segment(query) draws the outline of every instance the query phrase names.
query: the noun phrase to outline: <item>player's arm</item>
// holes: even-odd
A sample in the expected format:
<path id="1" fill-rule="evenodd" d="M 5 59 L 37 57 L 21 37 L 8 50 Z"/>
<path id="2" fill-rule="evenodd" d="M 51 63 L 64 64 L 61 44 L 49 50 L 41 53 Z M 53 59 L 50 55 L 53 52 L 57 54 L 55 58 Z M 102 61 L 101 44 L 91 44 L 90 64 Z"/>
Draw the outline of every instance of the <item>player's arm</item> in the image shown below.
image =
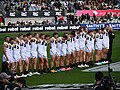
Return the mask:
<path id="1" fill-rule="evenodd" d="M 34 38 L 30 38 L 32 39 L 29 41 L 34 42 Z"/>
<path id="2" fill-rule="evenodd" d="M 6 44 L 4 44 L 3 47 L 3 54 L 5 55 L 6 59 L 7 61 L 8 59 L 8 57 L 6 53 L 6 49 L 8 45 Z"/>
<path id="3" fill-rule="evenodd" d="M 51 38 L 48 40 L 48 44 L 51 44 L 49 43 L 53 42 L 53 38 Z M 50 46 L 51 48 L 51 45 Z"/>
<path id="4" fill-rule="evenodd" d="M 49 42 L 53 42 L 53 38 L 50 38 Z"/>
<path id="5" fill-rule="evenodd" d="M 96 38 L 98 38 L 98 35 L 95 35 L 95 41 L 96 43 Z"/>
<path id="6" fill-rule="evenodd" d="M 41 42 L 40 38 L 38 38 L 37 41 L 39 44 Z"/>
<path id="7" fill-rule="evenodd" d="M 47 40 L 47 41 L 49 45 L 51 41 L 49 40 L 51 39 Z"/>
<path id="8" fill-rule="evenodd" d="M 56 41 L 59 42 L 60 40 L 60 38 L 57 38 Z"/>

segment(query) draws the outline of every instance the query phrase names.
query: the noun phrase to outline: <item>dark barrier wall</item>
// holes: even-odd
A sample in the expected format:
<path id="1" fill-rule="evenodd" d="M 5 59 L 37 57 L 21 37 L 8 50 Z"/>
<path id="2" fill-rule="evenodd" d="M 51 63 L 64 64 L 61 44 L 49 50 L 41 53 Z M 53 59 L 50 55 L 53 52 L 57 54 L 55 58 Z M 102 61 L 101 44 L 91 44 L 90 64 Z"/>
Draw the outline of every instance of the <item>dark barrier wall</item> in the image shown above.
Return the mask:
<path id="1" fill-rule="evenodd" d="M 63 11 L 26 11 L 22 12 L 18 11 L 11 11 L 6 13 L 6 17 L 18 17 L 16 18 L 21 17 L 54 17 L 56 15 L 61 16 L 59 15 L 65 16 L 65 12 Z"/>
<path id="2" fill-rule="evenodd" d="M 114 31 L 115 30 L 120 30 L 120 23 L 111 23 L 107 24 L 86 24 L 74 25 L 51 25 L 43 26 L 45 25 L 33 26 L 18 26 L 20 27 L 16 26 L 12 27 L 14 26 L 4 26 L 0 27 L 0 33 L 4 33 L 15 32 L 27 32 L 42 31 L 65 31 L 78 30 L 80 26 L 84 26 L 88 27 L 89 30 L 93 30 L 97 28 L 98 29 L 103 28 L 106 26 L 104 25 L 108 25 L 112 27 Z"/>

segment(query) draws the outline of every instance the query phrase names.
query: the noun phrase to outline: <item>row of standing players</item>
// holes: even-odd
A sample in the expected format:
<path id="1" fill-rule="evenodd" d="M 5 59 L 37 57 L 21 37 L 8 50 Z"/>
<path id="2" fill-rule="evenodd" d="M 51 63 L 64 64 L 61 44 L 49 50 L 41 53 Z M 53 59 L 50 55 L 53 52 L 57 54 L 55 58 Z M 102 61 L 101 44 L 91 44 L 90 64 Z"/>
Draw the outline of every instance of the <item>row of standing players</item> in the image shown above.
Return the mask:
<path id="1" fill-rule="evenodd" d="M 58 72 L 67 70 L 71 70 L 75 67 L 80 67 L 78 68 L 87 67 L 93 65 L 93 61 L 94 55 L 95 53 L 95 65 L 99 65 L 104 64 L 109 62 L 106 60 L 109 47 L 109 35 L 108 33 L 110 29 L 106 27 L 107 28 L 101 29 L 96 29 L 92 31 L 88 30 L 87 28 L 81 27 L 76 31 L 72 31 L 69 35 L 68 33 L 64 33 L 62 37 L 59 37 L 58 33 L 53 33 L 53 37 L 49 38 L 51 37 L 48 35 L 35 33 L 34 32 L 33 37 L 31 33 L 28 33 L 24 35 L 23 34 L 19 34 L 18 37 L 14 38 L 11 38 L 8 36 L 5 37 L 5 41 L 3 47 L 3 61 L 6 62 L 6 60 L 9 64 L 9 68 L 12 69 L 18 70 L 17 67 L 19 67 L 20 72 L 20 76 L 24 77 L 31 76 L 34 74 L 38 74 L 39 75 L 45 72 Z M 50 45 L 50 53 L 51 57 L 50 66 L 49 68 L 47 52 L 49 51 L 48 46 L 49 43 Z M 34 69 L 33 74 L 32 71 L 32 66 Z M 38 66 L 38 71 L 37 69 Z M 38 65 L 37 63 L 38 61 Z"/>

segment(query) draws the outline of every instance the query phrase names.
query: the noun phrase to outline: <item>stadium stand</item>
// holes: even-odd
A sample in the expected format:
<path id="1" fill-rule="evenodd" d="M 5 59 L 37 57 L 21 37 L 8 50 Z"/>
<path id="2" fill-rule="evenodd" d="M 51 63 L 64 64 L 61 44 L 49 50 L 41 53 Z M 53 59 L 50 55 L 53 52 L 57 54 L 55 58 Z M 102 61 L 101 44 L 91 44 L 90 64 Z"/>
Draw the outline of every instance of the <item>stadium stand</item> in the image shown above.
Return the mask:
<path id="1" fill-rule="evenodd" d="M 99 17 L 95 15 L 93 17 L 88 14 L 84 14 L 80 16 L 75 16 L 71 14 L 64 17 L 59 16 L 55 17 L 50 17 L 38 18 L 40 19 L 36 18 L 20 18 L 18 22 L 16 17 L 16 19 L 12 19 L 11 17 L 11 19 L 7 19 L 5 26 L 6 25 L 10 26 L 14 26 L 29 25 L 56 25 L 61 24 L 59 25 L 68 24 L 81 24 L 79 23 L 84 24 L 84 23 L 86 24 L 101 23 L 116 23 L 120 22 L 120 16 L 116 14 L 117 15 L 113 15 L 111 12 L 110 14 L 106 13 L 106 15 L 102 17 Z M 54 19 L 58 18 L 57 19 L 57 20 Z M 24 24 L 21 24 L 22 23 Z"/>
<path id="2" fill-rule="evenodd" d="M 120 22 L 119 18 L 119 13 L 114 14 L 110 13 L 111 14 L 106 13 L 106 15 L 101 17 L 95 16 L 97 15 L 91 16 L 88 14 L 83 14 L 80 16 L 76 16 L 75 14 L 76 10 L 108 10 L 112 9 L 117 10 L 115 9 L 120 9 L 120 2 L 119 4 L 118 0 L 3 0 L 2 3 L 4 3 L 4 9 L 6 12 L 17 11 L 24 11 L 22 12 L 29 11 L 61 11 L 65 11 L 65 16 L 61 19 L 60 20 L 61 16 L 52 16 L 47 18 L 47 19 L 44 17 L 37 18 L 37 21 L 35 18 L 35 20 L 31 18 L 31 19 L 27 17 L 28 18 L 19 18 L 19 21 L 15 20 L 18 18 L 15 18 L 14 20 L 11 18 L 6 18 L 5 21 L 5 25 L 14 26 L 18 26 L 21 24 L 18 22 L 28 22 L 32 23 L 29 25 L 35 25 L 33 24 L 42 25 L 47 25 L 70 24 L 75 24 L 84 23 L 88 24 L 97 23 L 115 23 Z M 3 6 L 2 9 L 3 11 Z M 24 25 L 26 25 L 25 23 Z"/>
<path id="3" fill-rule="evenodd" d="M 12 0 L 8 1 L 10 0 L 5 0 L 4 5 L 6 11 L 31 11 L 46 10 L 61 10 L 65 9 L 70 12 L 76 10 L 99 10 L 114 9 L 119 9 L 119 5 L 118 7 L 117 2 L 118 4 L 117 0 Z"/>

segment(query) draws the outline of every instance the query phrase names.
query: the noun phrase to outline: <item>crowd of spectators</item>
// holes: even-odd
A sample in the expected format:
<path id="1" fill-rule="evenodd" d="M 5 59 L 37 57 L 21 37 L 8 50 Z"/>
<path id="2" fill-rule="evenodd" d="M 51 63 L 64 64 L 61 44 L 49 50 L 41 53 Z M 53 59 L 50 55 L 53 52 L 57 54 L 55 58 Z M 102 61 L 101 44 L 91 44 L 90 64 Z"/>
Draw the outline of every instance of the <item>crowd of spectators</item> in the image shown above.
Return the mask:
<path id="1" fill-rule="evenodd" d="M 103 16 L 99 17 L 94 14 L 93 16 L 90 16 L 88 12 L 87 14 L 82 14 L 82 15 L 78 17 L 70 14 L 70 15 L 67 16 L 67 23 L 70 24 L 78 24 L 83 23 L 87 24 L 100 23 L 111 23 L 109 22 L 114 23 L 115 23 L 119 22 L 120 18 L 120 14 L 118 13 L 114 14 L 114 15 L 111 13 L 106 13 L 105 16 Z"/>
<path id="2" fill-rule="evenodd" d="M 9 21 L 8 26 L 25 26 L 38 25 L 49 25 L 50 24 L 48 20 L 44 21 L 41 22 L 43 23 L 40 23 L 36 21 L 34 23 L 31 21 L 22 21 L 10 22 Z"/>
<path id="3" fill-rule="evenodd" d="M 29 21 L 22 21 L 24 20 L 20 21 L 12 22 L 8 22 L 8 25 L 6 26 L 22 26 L 27 25 L 25 26 L 38 25 L 59 25 L 57 24 L 62 25 L 67 24 L 67 20 L 65 20 L 63 16 L 55 16 L 54 20 L 50 21 L 51 20 L 45 20 L 38 22 L 40 21 L 33 21 L 35 22 Z"/>
<path id="4" fill-rule="evenodd" d="M 5 11 L 33 11 L 50 10 L 60 11 L 64 10 L 68 12 L 75 12 L 77 10 L 99 10 L 116 9 L 120 9 L 118 2 L 117 1 L 119 0 L 4 0 L 4 5 Z M 113 15 L 111 12 L 110 14 L 106 13 L 106 15 L 101 17 L 97 17 L 95 14 L 92 18 L 89 14 L 83 14 L 80 16 L 75 16 L 75 14 L 71 13 L 65 17 L 57 16 L 56 15 L 53 21 L 47 20 L 41 22 L 37 21 L 33 22 L 29 21 L 24 21 L 8 22 L 9 27 L 10 26 L 14 26 L 29 25 L 49 25 L 68 24 L 72 24 L 89 23 L 102 23 L 117 22 L 119 19 L 119 13 L 116 13 L 116 15 Z M 2 23 L 0 23 L 0 26 L 4 26 L 4 24 Z"/>
<path id="5" fill-rule="evenodd" d="M 118 3 L 117 0 L 5 0 L 4 5 L 5 10 L 8 11 L 32 11 L 47 10 L 57 10 L 55 11 L 62 10 L 67 10 L 68 12 L 72 12 L 76 10 L 99 10 L 114 9 L 118 9 L 120 8 L 119 5 L 116 4 Z"/>
<path id="6" fill-rule="evenodd" d="M 16 79 L 15 74 L 14 70 L 15 71 L 14 69 L 10 70 L 8 68 L 8 63 L 7 62 L 3 62 L 2 65 L 2 71 L 0 73 L 0 90 L 20 90 L 24 87 L 28 87 L 26 86 L 26 82 L 23 78 L 19 77 L 21 78 L 17 78 Z"/>
<path id="7" fill-rule="evenodd" d="M 58 25 L 73 24 L 86 24 L 101 23 L 116 23 L 120 22 L 120 15 L 118 13 L 115 15 L 114 15 L 111 13 L 108 14 L 107 12 L 105 15 L 106 16 L 98 17 L 94 14 L 94 16 L 90 16 L 89 14 L 83 14 L 80 16 L 79 17 L 71 14 L 66 16 L 67 17 L 60 16 L 56 16 L 55 15 L 54 20 L 50 21 L 51 20 L 45 20 L 41 22 L 42 21 L 38 22 L 40 21 L 20 21 L 12 22 L 8 22 L 8 26 L 22 26 L 27 25 L 25 26 L 38 25 Z"/>

